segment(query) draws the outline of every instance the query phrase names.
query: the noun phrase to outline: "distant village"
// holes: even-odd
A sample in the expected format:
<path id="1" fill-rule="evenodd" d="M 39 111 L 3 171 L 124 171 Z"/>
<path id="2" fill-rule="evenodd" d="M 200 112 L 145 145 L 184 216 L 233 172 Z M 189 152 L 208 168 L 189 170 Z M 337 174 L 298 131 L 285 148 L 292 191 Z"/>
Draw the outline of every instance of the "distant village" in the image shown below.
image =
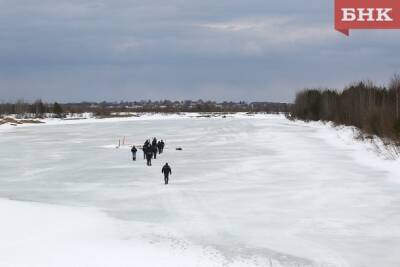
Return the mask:
<path id="1" fill-rule="evenodd" d="M 285 113 L 290 111 L 291 104 L 287 103 L 263 102 L 221 102 L 197 100 L 173 101 L 168 100 L 156 101 L 145 100 L 129 102 L 124 101 L 116 102 L 102 102 L 58 103 L 48 103 L 38 100 L 32 103 L 28 103 L 23 101 L 18 101 L 14 103 L 4 103 L 0 104 L 0 115 L 8 115 L 13 114 L 23 116 L 45 117 L 51 114 L 58 117 L 62 117 L 68 114 L 73 114 L 92 113 L 96 116 L 101 117 L 107 117 L 135 113 L 151 112 L 164 113 L 195 112 L 254 112 L 277 113 Z"/>

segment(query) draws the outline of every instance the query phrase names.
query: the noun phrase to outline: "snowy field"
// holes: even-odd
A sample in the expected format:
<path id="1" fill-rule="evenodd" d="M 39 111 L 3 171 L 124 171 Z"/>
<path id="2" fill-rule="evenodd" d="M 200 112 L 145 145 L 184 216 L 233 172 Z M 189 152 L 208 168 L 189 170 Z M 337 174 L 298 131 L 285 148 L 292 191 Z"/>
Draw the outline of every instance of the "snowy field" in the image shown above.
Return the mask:
<path id="1" fill-rule="evenodd" d="M 0 128 L 0 267 L 105 267 L 134 266 L 141 267 L 246 266 L 396 267 L 400 266 L 400 166 L 398 161 L 389 161 L 377 156 L 368 146 L 354 141 L 348 131 L 331 129 L 327 126 L 288 121 L 282 116 L 252 116 L 240 115 L 226 118 L 189 118 L 184 116 L 144 117 L 134 119 L 73 121 L 66 123 L 54 121 L 44 125 L 9 127 Z M 114 149 L 121 136 L 127 136 L 127 142 L 142 144 L 145 139 L 155 136 L 166 140 L 167 148 L 151 167 L 147 167 L 139 150 L 137 162 L 132 162 L 129 148 Z M 168 186 L 164 185 L 160 167 L 166 162 L 170 163 L 173 173 Z M 175 147 L 182 147 L 184 151 L 176 151 Z"/>

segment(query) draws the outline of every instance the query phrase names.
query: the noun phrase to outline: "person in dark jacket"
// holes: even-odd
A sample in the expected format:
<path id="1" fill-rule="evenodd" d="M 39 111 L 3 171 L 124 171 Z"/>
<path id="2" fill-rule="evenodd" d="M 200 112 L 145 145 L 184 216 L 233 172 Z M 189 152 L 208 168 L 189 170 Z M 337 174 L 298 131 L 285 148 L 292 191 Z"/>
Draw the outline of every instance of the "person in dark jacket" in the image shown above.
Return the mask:
<path id="1" fill-rule="evenodd" d="M 155 136 L 152 141 L 152 146 L 156 146 L 157 144 L 157 139 Z"/>
<path id="2" fill-rule="evenodd" d="M 158 148 L 157 150 L 157 145 L 152 145 L 151 148 L 151 150 L 153 154 L 154 159 L 156 159 Z"/>
<path id="3" fill-rule="evenodd" d="M 165 144 L 163 140 L 161 140 L 160 143 L 161 149 L 161 153 L 163 153 L 163 150 L 165 146 Z"/>
<path id="4" fill-rule="evenodd" d="M 148 148 L 146 152 L 147 166 L 152 166 L 151 159 L 152 161 L 153 154 L 151 150 L 149 149 Z"/>
<path id="5" fill-rule="evenodd" d="M 150 140 L 146 140 L 143 146 L 146 147 L 150 146 Z"/>
<path id="6" fill-rule="evenodd" d="M 144 159 L 146 159 L 146 146 L 143 146 L 142 148 Z"/>
<path id="7" fill-rule="evenodd" d="M 161 141 L 158 141 L 157 145 L 158 153 L 161 154 L 162 152 L 162 146 L 161 148 L 162 144 L 161 146 Z"/>
<path id="8" fill-rule="evenodd" d="M 133 161 L 136 161 L 136 156 L 137 150 L 135 146 L 132 146 L 131 153 L 132 151 L 132 157 Z"/>
<path id="9" fill-rule="evenodd" d="M 146 153 L 148 149 L 150 142 L 149 140 L 146 140 L 142 148 L 143 152 L 144 159 L 146 159 Z"/>
<path id="10" fill-rule="evenodd" d="M 167 162 L 163 167 L 162 170 L 163 175 L 164 173 L 164 178 L 165 184 L 168 184 L 169 180 L 169 175 L 172 174 L 172 171 L 169 165 L 168 164 Z"/>

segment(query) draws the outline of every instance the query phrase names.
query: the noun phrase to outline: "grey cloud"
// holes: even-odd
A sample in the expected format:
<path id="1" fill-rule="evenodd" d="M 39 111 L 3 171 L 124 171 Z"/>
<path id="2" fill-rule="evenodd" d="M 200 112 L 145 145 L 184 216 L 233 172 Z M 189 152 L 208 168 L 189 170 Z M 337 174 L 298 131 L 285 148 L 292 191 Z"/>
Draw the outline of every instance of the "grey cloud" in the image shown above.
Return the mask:
<path id="1" fill-rule="evenodd" d="M 37 98 L 63 101 L 141 99 L 155 99 L 170 98 L 175 99 L 196 98 L 230 100 L 260 100 L 291 101 L 297 91 L 309 86 L 330 87 L 340 87 L 354 80 L 368 78 L 382 83 L 399 70 L 398 55 L 399 31 L 354 31 L 348 39 L 333 30 L 332 3 L 318 0 L 300 1 L 223 0 L 219 1 L 149 0 L 68 0 L 0 0 L 0 100 L 13 100 L 21 97 L 30 100 Z"/>

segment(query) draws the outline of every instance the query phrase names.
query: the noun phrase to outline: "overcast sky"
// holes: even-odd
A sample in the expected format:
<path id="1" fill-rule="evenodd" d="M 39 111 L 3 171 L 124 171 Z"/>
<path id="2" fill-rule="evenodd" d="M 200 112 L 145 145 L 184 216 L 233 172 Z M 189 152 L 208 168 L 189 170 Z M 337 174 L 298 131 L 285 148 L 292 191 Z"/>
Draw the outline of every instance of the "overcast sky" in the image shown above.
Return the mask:
<path id="1" fill-rule="evenodd" d="M 352 31 L 349 38 L 333 30 L 333 0 L 282 0 L 276 1 L 256 0 L 37 0 L 0 0 L 0 102 L 19 99 L 32 100 L 40 98 L 49 101 L 117 100 L 166 99 L 193 99 L 267 101 L 292 101 L 297 91 L 307 87 L 327 87 L 340 88 L 355 80 L 370 79 L 382 85 L 396 72 L 400 71 L 400 31 Z"/>

